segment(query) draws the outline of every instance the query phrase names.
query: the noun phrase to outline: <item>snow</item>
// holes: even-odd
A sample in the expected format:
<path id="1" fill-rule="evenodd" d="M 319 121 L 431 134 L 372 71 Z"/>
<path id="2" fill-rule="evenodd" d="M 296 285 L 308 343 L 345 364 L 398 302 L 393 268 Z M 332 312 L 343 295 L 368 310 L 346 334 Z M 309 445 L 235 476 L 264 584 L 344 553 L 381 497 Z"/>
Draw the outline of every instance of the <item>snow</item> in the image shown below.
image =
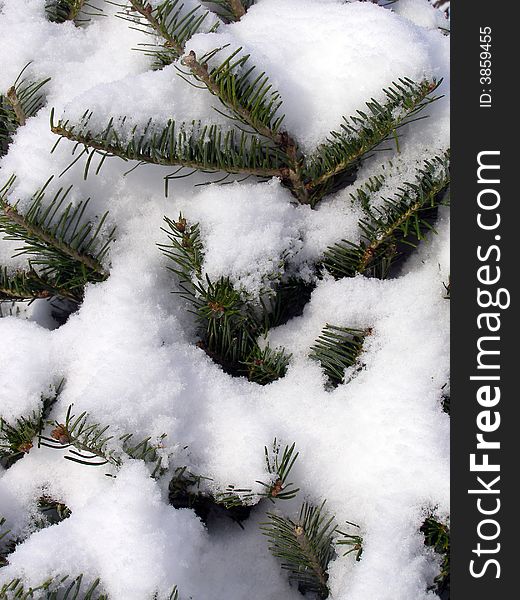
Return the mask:
<path id="1" fill-rule="evenodd" d="M 366 101 L 372 97 L 384 101 L 383 89 L 400 77 L 407 77 L 416 81 L 439 76 L 429 37 L 425 30 L 415 27 L 408 21 L 387 10 L 383 10 L 369 2 L 354 2 L 347 6 L 335 0 L 316 3 L 312 0 L 262 0 L 254 5 L 240 22 L 209 35 L 195 35 L 186 47 L 200 55 L 216 47 L 231 45 L 218 55 L 224 58 L 231 49 L 243 47 L 243 53 L 252 55 L 259 72 L 266 71 L 274 88 L 280 92 L 284 102 L 280 111 L 286 115 L 285 125 L 297 138 L 307 152 L 311 152 L 333 130 L 338 128 L 343 116 L 351 115 L 364 108 Z M 391 61 L 387 60 L 389 51 L 393 54 Z"/>
<path id="2" fill-rule="evenodd" d="M 398 0 L 392 10 L 397 14 L 408 19 L 417 25 L 429 29 L 433 29 L 440 28 L 449 29 L 448 21 L 445 14 L 440 10 L 436 8 L 427 0 Z"/>
<path id="3" fill-rule="evenodd" d="M 38 300 L 20 317 L 0 317 L 0 416 L 10 422 L 39 408 L 41 395 L 64 378 L 64 388 L 50 416 L 61 422 L 72 403 L 75 415 L 87 410 L 92 420 L 109 425 L 113 436 L 131 433 L 139 440 L 166 434 L 164 452 L 171 467 L 183 466 L 212 479 L 211 488 L 220 491 L 229 485 L 257 489 L 256 482 L 267 480 L 263 450 L 276 438 L 301 452 L 290 478 L 302 489 L 297 499 L 274 506 L 279 512 L 296 518 L 301 501 L 324 501 L 341 526 L 348 520 L 358 524 L 365 543 L 361 562 L 340 556 L 329 565 L 331 594 L 337 600 L 432 600 L 426 589 L 435 575 L 439 559 L 424 546 L 419 526 L 428 507 L 449 514 L 449 418 L 441 409 L 442 388 L 448 380 L 449 358 L 448 333 L 449 306 L 443 285 L 449 278 L 449 214 L 441 209 L 436 229 L 393 279 L 381 282 L 360 276 L 336 281 L 327 277 L 319 281 L 302 315 L 269 333 L 270 346 L 284 346 L 292 356 L 286 377 L 263 387 L 226 374 L 198 347 L 194 319 L 175 290 L 176 281 L 156 243 L 164 243 L 163 216 L 199 221 L 205 254 L 203 269 L 212 278 L 227 276 L 246 294 L 256 298 L 271 279 L 296 273 L 311 280 L 311 267 L 328 246 L 344 238 L 357 243 L 362 209 L 350 195 L 393 158 L 380 197 L 390 197 L 431 152 L 440 152 L 449 145 L 449 40 L 438 28 L 442 14 L 420 0 L 402 0 L 384 9 L 372 3 L 334 0 L 258 0 L 239 23 L 220 26 L 217 33 L 196 35 L 187 46 L 198 53 L 229 42 L 229 51 L 242 46 L 259 70 L 265 70 L 283 98 L 284 123 L 308 154 L 339 124 L 397 78 L 444 77 L 439 93 L 447 96 L 426 109 L 430 117 L 402 130 L 398 153 L 393 140 L 362 165 L 356 184 L 324 199 L 315 210 L 297 204 L 278 179 L 196 187 L 219 177 L 203 174 L 172 181 L 165 199 L 163 177 L 173 169 L 145 165 L 123 177 L 133 164 L 110 158 L 98 175 L 83 176 L 83 160 L 59 176 L 72 160 L 73 143 L 63 140 L 51 155 L 56 138 L 49 130 L 50 109 L 74 119 L 90 108 L 101 126 L 113 115 L 126 115 L 133 124 L 199 119 L 229 126 L 214 97 L 183 82 L 174 65 L 152 72 L 150 58 L 132 49 L 150 39 L 113 16 L 116 7 L 104 4 L 105 15 L 80 28 L 46 22 L 42 0 L 3 0 L 0 16 L 0 56 L 9 56 L 0 69 L 0 90 L 5 92 L 28 61 L 33 77 L 49 77 L 47 106 L 18 130 L 8 155 L 0 161 L 0 181 L 18 175 L 11 198 L 25 208 L 31 195 L 53 174 L 50 191 L 73 183 L 72 203 L 90 197 L 89 216 L 94 221 L 109 209 L 109 224 L 117 224 L 116 240 L 110 254 L 110 277 L 103 283 L 87 286 L 84 302 L 65 324 L 51 329 L 48 303 Z M 63 459 L 64 451 L 36 448 L 0 475 L 0 513 L 22 541 L 0 571 L 0 584 L 20 575 L 33 585 L 57 573 L 99 578 L 112 600 L 164 597 L 177 584 L 182 598 L 247 600 L 260 594 L 266 599 L 301 597 L 269 552 L 259 528 L 271 503 L 260 503 L 241 529 L 230 520 L 204 525 L 190 509 L 175 510 L 167 502 L 167 478 L 153 481 L 145 464 L 127 459 L 121 469 L 86 467 Z M 364 346 L 363 368 L 350 382 L 328 391 L 319 365 L 308 357 L 309 349 L 326 324 L 373 329 Z M 68 505 L 73 514 L 62 523 L 34 531 L 35 502 L 42 491 Z M 20 267 L 22 259 L 9 260 L 14 245 L 1 240 L 0 263 Z"/>

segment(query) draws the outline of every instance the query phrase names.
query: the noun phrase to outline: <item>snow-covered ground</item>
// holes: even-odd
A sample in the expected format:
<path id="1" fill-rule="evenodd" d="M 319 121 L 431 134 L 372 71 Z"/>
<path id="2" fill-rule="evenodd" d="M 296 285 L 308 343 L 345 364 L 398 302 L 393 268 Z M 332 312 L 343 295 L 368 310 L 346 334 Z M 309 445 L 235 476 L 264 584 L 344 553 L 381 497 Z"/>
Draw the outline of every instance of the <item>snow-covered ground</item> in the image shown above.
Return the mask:
<path id="1" fill-rule="evenodd" d="M 134 49 L 148 38 L 112 15 L 117 8 L 104 2 L 104 14 L 83 27 L 46 21 L 43 0 L 0 0 L 0 91 L 5 92 L 28 61 L 33 78 L 52 77 L 46 88 L 47 105 L 18 132 L 7 156 L 0 161 L 0 186 L 13 173 L 18 176 L 12 197 L 26 207 L 30 197 L 53 174 L 50 190 L 73 184 L 72 201 L 90 197 L 89 212 L 93 220 L 109 209 L 109 223 L 118 225 L 108 281 L 87 287 L 84 304 L 62 327 L 54 328 L 46 302 L 35 302 L 24 317 L 0 318 L 0 415 L 9 422 L 38 408 L 42 394 L 63 378 L 66 384 L 50 417 L 62 421 L 70 404 L 118 434 L 133 433 L 138 438 L 166 436 L 164 453 L 171 466 L 184 466 L 213 480 L 215 487 L 237 486 L 259 490 L 255 482 L 266 478 L 263 448 L 276 438 L 301 452 L 291 477 L 301 489 L 297 500 L 277 504 L 277 510 L 294 517 L 303 498 L 319 504 L 323 499 L 339 524 L 357 522 L 365 543 L 361 562 L 341 555 L 330 564 L 330 592 L 335 600 L 423 600 L 433 595 L 426 591 L 438 569 L 438 558 L 426 546 L 418 529 L 428 507 L 444 518 L 449 514 L 449 418 L 441 408 L 442 389 L 449 377 L 448 308 L 443 285 L 449 278 L 449 213 L 443 208 L 433 234 L 403 267 L 399 277 L 384 281 L 361 277 L 319 281 L 303 314 L 270 333 L 270 343 L 293 353 L 286 377 L 264 387 L 223 373 L 196 344 L 193 322 L 181 297 L 171 293 L 175 282 L 157 245 L 166 239 L 160 229 L 164 214 L 175 219 L 181 211 L 192 222 L 199 221 L 206 252 L 204 268 L 210 276 L 229 275 L 236 286 L 257 295 L 266 276 L 278 276 L 282 257 L 289 257 L 293 268 L 305 277 L 327 246 L 343 238 L 358 241 L 360 210 L 351 200 L 352 187 L 324 199 L 315 210 L 297 204 L 278 180 L 197 187 L 217 177 L 199 174 L 171 182 L 165 199 L 163 178 L 171 169 L 144 165 L 124 177 L 130 165 L 114 158 L 84 180 L 82 161 L 59 176 L 71 162 L 73 143 L 63 140 L 51 155 L 57 137 L 49 131 L 50 108 L 72 119 L 90 108 L 102 124 L 112 115 L 127 115 L 129 122 L 197 120 L 225 123 L 214 97 L 185 83 L 173 64 L 160 71 L 150 71 L 150 58 Z M 144 600 L 178 585 L 182 600 L 294 599 L 301 597 L 271 554 L 257 524 L 265 519 L 265 503 L 256 508 L 242 529 L 230 521 L 208 531 L 192 510 L 168 506 L 167 479 L 156 482 L 142 463 L 128 459 L 114 479 L 106 476 L 108 468 L 87 467 L 63 459 L 61 452 L 37 447 L 8 470 L 0 471 L 0 511 L 12 532 L 25 536 L 0 572 L 0 584 L 20 575 L 33 585 L 59 573 L 100 577 L 112 600 Z M 258 0 L 240 22 L 194 36 L 186 46 L 198 54 L 225 44 L 243 48 L 281 94 L 286 126 L 308 153 L 370 98 L 383 99 L 382 90 L 400 77 L 445 79 L 439 91 L 446 96 L 426 109 L 430 117 L 407 128 L 394 159 L 394 171 L 381 194 L 388 196 L 409 178 L 411 167 L 449 146 L 449 40 L 439 28 L 446 25 L 443 14 L 424 0 L 401 0 L 388 6 L 338 0 Z M 320 366 L 307 356 L 325 323 L 373 330 L 362 359 L 367 367 L 347 383 L 327 392 Z M 61 523 L 33 533 L 29 525 L 41 492 L 65 502 L 73 514 Z M 390 150 L 366 161 L 355 186 L 361 185 L 392 155 Z M 24 259 L 11 259 L 15 243 L 0 241 L 0 264 L 21 265 Z"/>

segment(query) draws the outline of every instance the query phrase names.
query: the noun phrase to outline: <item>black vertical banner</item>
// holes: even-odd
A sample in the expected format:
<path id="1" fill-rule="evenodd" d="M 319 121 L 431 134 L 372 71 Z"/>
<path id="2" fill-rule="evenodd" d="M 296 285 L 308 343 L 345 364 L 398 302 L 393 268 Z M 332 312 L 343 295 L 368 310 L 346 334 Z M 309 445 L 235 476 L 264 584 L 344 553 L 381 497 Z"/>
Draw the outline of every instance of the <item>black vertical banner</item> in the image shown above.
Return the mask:
<path id="1" fill-rule="evenodd" d="M 520 175 L 518 72 L 520 7 L 518 3 L 484 0 L 452 1 L 452 208 L 452 386 L 451 413 L 452 435 L 452 599 L 498 600 L 520 596 L 517 580 L 520 575 L 517 541 L 520 533 L 519 466 L 520 450 L 519 393 L 515 375 L 520 376 L 520 364 L 518 302 L 513 283 L 520 277 L 520 193 L 516 180 Z"/>

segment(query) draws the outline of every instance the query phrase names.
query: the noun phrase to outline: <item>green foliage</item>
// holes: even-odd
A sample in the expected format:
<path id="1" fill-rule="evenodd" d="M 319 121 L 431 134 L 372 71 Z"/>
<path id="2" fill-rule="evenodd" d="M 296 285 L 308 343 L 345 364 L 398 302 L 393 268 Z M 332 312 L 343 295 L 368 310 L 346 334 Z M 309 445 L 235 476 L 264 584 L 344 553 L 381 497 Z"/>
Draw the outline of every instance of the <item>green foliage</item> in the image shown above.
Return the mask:
<path id="1" fill-rule="evenodd" d="M 444 288 L 445 290 L 445 294 L 444 298 L 448 300 L 452 299 L 451 298 L 451 277 L 449 277 L 447 283 L 443 283 Z"/>
<path id="2" fill-rule="evenodd" d="M 34 588 L 25 586 L 24 582 L 19 579 L 14 579 L 0 587 L 0 600 L 28 600 L 34 598 L 49 600 L 108 600 L 108 596 L 102 592 L 99 578 L 90 584 L 83 581 L 83 574 L 75 578 L 68 576 L 51 578 Z"/>
<path id="3" fill-rule="evenodd" d="M 126 434 L 118 438 L 119 442 L 118 447 L 111 447 L 109 442 L 115 438 L 107 433 L 110 426 L 103 426 L 98 423 L 90 421 L 88 413 L 84 412 L 77 417 L 72 412 L 72 406 L 69 406 L 64 423 L 54 421 L 54 427 L 48 436 L 40 435 L 39 441 L 40 445 L 58 449 L 68 449 L 69 453 L 65 458 L 74 462 L 91 466 L 102 466 L 109 463 L 117 467 L 122 465 L 121 452 L 132 458 L 140 460 L 153 464 L 152 476 L 156 477 L 162 474 L 162 460 L 158 453 L 164 434 L 156 445 L 150 443 L 151 438 L 147 438 L 135 444 L 133 434 Z"/>
<path id="4" fill-rule="evenodd" d="M 185 467 L 179 467 L 174 470 L 174 474 L 169 483 L 169 503 L 176 508 L 191 508 L 207 526 L 211 516 L 220 517 L 224 516 L 231 519 L 239 525 L 249 517 L 252 506 L 255 502 L 255 496 L 250 489 L 239 489 L 229 485 L 225 492 L 215 492 L 210 489 L 211 478 L 195 474 Z"/>
<path id="5" fill-rule="evenodd" d="M 12 425 L 0 417 L 0 457 L 3 459 L 9 459 L 7 464 L 11 464 L 19 458 L 28 453 L 32 449 L 34 438 L 38 436 L 42 425 L 40 414 L 33 412 L 30 417 L 19 417 Z"/>
<path id="6" fill-rule="evenodd" d="M 102 263 L 114 238 L 115 228 L 104 235 L 103 231 L 108 213 L 103 214 L 96 227 L 84 217 L 89 200 L 75 204 L 65 202 L 72 187 L 58 190 L 50 203 L 44 203 L 46 188 L 51 179 L 33 197 L 28 210 L 23 213 L 18 210 L 17 204 L 11 205 L 8 201 L 9 192 L 15 180 L 14 175 L 0 191 L 0 232 L 5 239 L 17 241 L 22 244 L 14 256 L 28 256 L 28 269 L 11 274 L 6 267 L 0 271 L 0 297 L 23 299 L 58 295 L 78 302 L 82 299 L 84 286 L 88 283 L 101 282 L 109 276 Z"/>
<path id="7" fill-rule="evenodd" d="M 242 363 L 246 370 L 248 379 L 261 385 L 265 385 L 279 378 L 285 374 L 291 356 L 280 350 L 274 350 L 268 345 L 262 348 L 255 344 L 248 356 Z"/>
<path id="8" fill-rule="evenodd" d="M 282 100 L 279 93 L 273 89 L 267 74 L 258 70 L 239 47 L 221 60 L 222 48 L 217 48 L 199 57 L 192 51 L 184 55 L 185 41 L 200 29 L 208 14 L 196 8 L 186 13 L 178 0 L 167 0 L 154 8 L 144 0 L 130 0 L 132 9 L 122 15 L 135 25 L 136 20 L 151 34 L 161 41 L 146 48 L 162 66 L 180 58 L 179 72 L 182 78 L 196 87 L 204 87 L 223 104 L 222 114 L 230 120 L 230 127 L 209 126 L 198 123 L 176 123 L 171 119 L 166 126 L 154 125 L 150 119 L 144 131 L 136 126 L 123 133 L 126 117 L 111 118 L 104 129 L 89 127 L 92 114 L 87 110 L 79 124 L 70 124 L 68 120 L 59 120 L 55 125 L 51 115 L 51 127 L 54 133 L 84 145 L 86 154 L 91 149 L 86 170 L 96 152 L 102 154 L 101 165 L 106 156 L 117 156 L 123 159 L 215 172 L 238 173 L 263 177 L 277 176 L 301 203 L 314 205 L 326 194 L 350 182 L 362 158 L 391 135 L 397 140 L 397 130 L 419 118 L 417 114 L 437 98 L 433 93 L 441 82 L 433 81 L 414 82 L 408 79 L 401 79 L 385 90 L 386 102 L 382 104 L 374 100 L 367 103 L 367 110 L 349 118 L 345 117 L 340 131 L 331 131 L 330 138 L 309 157 L 304 156 L 290 133 L 282 130 L 284 116 L 280 111 Z M 239 19 L 251 3 L 237 0 L 217 0 L 209 3 L 227 21 Z"/>
<path id="9" fill-rule="evenodd" d="M 230 485 L 223 491 L 212 491 L 211 486 L 211 479 L 200 475 L 196 475 L 184 467 L 177 468 L 169 484 L 169 501 L 176 508 L 192 508 L 204 522 L 208 523 L 210 515 L 224 515 L 232 519 L 240 525 L 242 521 L 248 518 L 252 507 L 264 498 L 272 502 L 294 498 L 299 490 L 288 479 L 291 471 L 298 456 L 294 443 L 290 446 L 285 446 L 282 453 L 280 445 L 275 438 L 271 451 L 265 446 L 266 465 L 269 476 L 268 481 L 257 481 L 262 487 L 264 491 L 255 494 L 250 488 L 240 488 Z"/>
<path id="10" fill-rule="evenodd" d="M 329 562 L 335 555 L 333 542 L 336 529 L 334 518 L 327 515 L 324 510 L 324 503 L 318 507 L 305 503 L 301 507 L 299 518 L 295 521 L 272 513 L 268 513 L 269 521 L 261 528 L 270 541 L 270 550 L 274 556 L 280 559 L 282 568 L 288 570 L 290 574 L 290 579 L 296 583 L 302 592 L 314 592 L 321 598 L 326 598 L 329 594 L 327 585 L 328 575 L 327 570 Z"/>
<path id="11" fill-rule="evenodd" d="M 450 529 L 448 525 L 440 522 L 432 515 L 426 519 L 421 527 L 421 531 L 425 537 L 425 544 L 433 548 L 436 552 L 442 556 L 442 560 L 440 573 L 435 579 L 435 587 L 438 592 L 442 593 L 450 590 Z"/>
<path id="12" fill-rule="evenodd" d="M 257 137 L 247 132 L 217 125 L 204 125 L 198 122 L 176 124 L 172 119 L 164 126 L 155 127 L 150 119 L 143 131 L 135 125 L 130 132 L 130 136 L 122 135 L 126 117 L 110 120 L 105 128 L 100 131 L 92 130 L 89 124 L 93 113 L 86 113 L 80 123 L 72 125 L 67 121 L 58 121 L 55 125 L 51 111 L 51 127 L 53 132 L 63 137 L 83 144 L 89 156 L 85 168 L 86 175 L 96 153 L 100 158 L 98 171 L 107 156 L 117 156 L 125 160 L 132 160 L 166 166 L 178 166 L 184 168 L 214 172 L 222 171 L 234 174 L 244 174 L 268 177 L 280 175 L 286 164 L 283 153 L 266 140 Z M 179 171 L 176 171 L 166 179 L 175 179 Z"/>
<path id="13" fill-rule="evenodd" d="M 8 537 L 11 532 L 7 528 L 6 523 L 6 519 L 0 515 L 0 568 L 6 565 L 7 561 L 6 556 L 13 550 L 14 546 L 13 540 Z"/>
<path id="14" fill-rule="evenodd" d="M 99 4 L 102 0 L 46 0 L 45 8 L 46 14 L 48 20 L 59 24 L 71 21 L 76 25 L 88 22 L 92 16 L 99 16 L 103 14 L 103 11 Z"/>
<path id="15" fill-rule="evenodd" d="M 330 385 L 334 387 L 345 382 L 344 375 L 346 369 L 355 365 L 358 361 L 359 357 L 362 352 L 364 340 L 369 331 L 335 326 L 327 324 L 311 349 L 310 357 L 318 361 L 321 365 L 329 380 Z"/>
<path id="16" fill-rule="evenodd" d="M 179 467 L 174 470 L 173 475 L 169 483 L 168 494 L 170 504 L 176 508 L 191 508 L 205 523 L 212 507 L 215 502 L 212 496 L 204 491 L 202 486 L 205 481 L 211 481 L 211 479 L 193 473 L 185 467 Z"/>
<path id="17" fill-rule="evenodd" d="M 324 255 L 323 266 L 335 277 L 352 277 L 358 273 L 382 278 L 386 277 L 392 264 L 401 256 L 405 246 L 414 247 L 432 228 L 428 219 L 432 211 L 444 202 L 444 193 L 450 182 L 449 165 L 449 152 L 426 161 L 418 172 L 417 181 L 403 184 L 398 193 L 392 198 L 384 199 L 382 206 L 374 207 L 367 205 L 366 212 L 367 218 L 359 222 L 364 236 L 358 245 L 345 239 L 328 248 Z"/>
<path id="18" fill-rule="evenodd" d="M 230 119 L 230 126 L 204 125 L 198 122 L 180 123 L 171 120 L 165 125 L 156 125 L 150 120 L 144 129 L 134 126 L 124 134 L 126 117 L 111 118 L 105 128 L 91 128 L 92 113 L 87 110 L 79 123 L 72 124 L 67 120 L 58 120 L 56 124 L 51 113 L 51 129 L 58 135 L 84 145 L 89 158 L 85 170 L 86 174 L 95 153 L 101 156 L 100 167 L 106 156 L 117 156 L 123 159 L 214 172 L 221 171 L 231 174 L 244 174 L 262 177 L 278 176 L 300 202 L 314 205 L 325 195 L 351 181 L 362 157 L 402 127 L 419 118 L 417 114 L 439 97 L 431 95 L 440 82 L 424 82 L 417 84 L 408 80 L 401 80 L 385 91 L 389 101 L 383 105 L 375 101 L 368 103 L 368 111 L 344 120 L 341 131 L 331 132 L 329 141 L 307 158 L 302 155 L 295 140 L 281 128 L 284 117 L 279 110 L 282 103 L 279 93 L 273 89 L 265 72 L 256 73 L 256 66 L 249 65 L 250 55 L 240 55 L 241 49 L 232 52 L 227 58 L 213 66 L 220 48 L 200 58 L 192 52 L 182 58 L 182 64 L 190 70 L 185 76 L 194 78 L 218 98 L 227 110 L 223 114 Z"/>
<path id="19" fill-rule="evenodd" d="M 63 380 L 59 384 L 51 389 L 48 394 L 42 395 L 40 409 L 26 416 L 21 416 L 10 423 L 0 416 L 0 463 L 4 468 L 8 468 L 18 460 L 31 451 L 33 447 L 35 440 L 40 434 L 45 422 L 62 389 Z"/>
<path id="20" fill-rule="evenodd" d="M 345 551 L 343 555 L 345 556 L 352 553 L 356 553 L 355 554 L 356 561 L 360 561 L 363 550 L 363 538 L 358 534 L 354 534 L 341 531 L 337 529 L 337 533 L 342 536 L 336 540 L 336 544 L 341 546 L 345 546 L 350 549 Z M 348 525 L 355 527 L 359 529 L 359 526 L 351 522 L 347 522 Z"/>
<path id="21" fill-rule="evenodd" d="M 259 482 L 266 489 L 265 496 L 271 501 L 294 498 L 299 490 L 292 483 L 287 481 L 291 471 L 299 455 L 295 450 L 295 442 L 290 447 L 286 445 L 280 457 L 281 446 L 275 439 L 270 453 L 267 447 L 264 448 L 267 472 L 274 478 L 269 483 Z"/>
<path id="22" fill-rule="evenodd" d="M 177 275 L 179 282 L 179 292 L 189 303 L 198 321 L 201 338 L 198 345 L 228 372 L 235 375 L 247 375 L 251 380 L 261 384 L 267 384 L 284 375 L 290 358 L 281 350 L 273 350 L 269 348 L 260 348 L 257 339 L 264 331 L 265 323 L 271 319 L 270 307 L 266 304 L 254 305 L 246 300 L 241 292 L 237 291 L 228 278 L 222 277 L 214 282 L 202 274 L 203 249 L 198 224 L 191 225 L 180 215 L 177 222 L 165 217 L 166 227 L 162 230 L 168 235 L 169 243 L 160 245 L 161 250 L 174 264 L 168 268 Z"/>
<path id="23" fill-rule="evenodd" d="M 211 0 L 204 2 L 209 8 L 215 12 L 227 23 L 237 21 L 243 16 L 249 7 L 253 5 L 254 0 Z"/>
<path id="24" fill-rule="evenodd" d="M 235 50 L 222 61 L 212 67 L 214 59 L 223 50 L 219 48 L 200 58 L 192 51 L 182 59 L 182 64 L 189 68 L 193 77 L 207 87 L 210 92 L 217 96 L 220 100 L 232 113 L 235 118 L 243 124 L 251 127 L 258 133 L 279 143 L 284 143 L 279 131 L 285 115 L 279 113 L 282 101 L 279 93 L 273 89 L 268 77 L 264 72 L 259 73 L 256 67 L 250 64 L 250 55 L 240 55 L 242 48 Z"/>
<path id="25" fill-rule="evenodd" d="M 9 145 L 12 141 L 12 137 L 18 127 L 23 126 L 28 118 L 36 114 L 44 104 L 45 98 L 41 90 L 51 78 L 37 81 L 31 81 L 23 76 L 31 63 L 28 63 L 22 70 L 18 76 L 13 86 L 9 89 L 5 95 L 0 94 L 0 157 L 6 154 Z"/>
<path id="26" fill-rule="evenodd" d="M 37 507 L 43 518 L 42 527 L 59 523 L 68 518 L 72 513 L 70 509 L 62 502 L 44 494 L 38 498 Z"/>
<path id="27" fill-rule="evenodd" d="M 397 130 L 417 119 L 417 115 L 427 106 L 439 98 L 432 95 L 441 82 L 427 81 L 416 83 L 408 79 L 400 79 L 384 91 L 387 98 L 386 102 L 382 104 L 373 99 L 367 103 L 367 111 L 358 111 L 358 115 L 345 118 L 340 131 L 332 131 L 326 143 L 322 144 L 306 163 L 303 171 L 306 179 L 306 186 L 309 190 L 313 204 L 325 194 L 337 189 L 345 176 L 351 176 L 359 164 L 360 159 L 390 136 L 395 136 Z"/>
<path id="28" fill-rule="evenodd" d="M 254 503 L 255 498 L 267 498 L 273 503 L 277 500 L 286 500 L 293 499 L 297 494 L 300 488 L 296 488 L 293 483 L 287 481 L 291 471 L 298 457 L 299 453 L 295 451 L 295 442 L 290 447 L 286 445 L 280 457 L 281 446 L 275 438 L 271 450 L 266 446 L 264 449 L 267 472 L 271 476 L 267 482 L 257 481 L 265 490 L 259 494 L 254 494 L 251 489 L 238 489 L 233 486 L 229 486 L 224 493 L 217 494 L 216 498 L 218 502 L 229 508 Z"/>
<path id="29" fill-rule="evenodd" d="M 19 301 L 48 298 L 53 296 L 59 291 L 44 280 L 34 270 L 26 271 L 16 270 L 14 272 L 6 267 L 0 267 L 0 301 L 15 299 Z"/>
<path id="30" fill-rule="evenodd" d="M 21 579 L 14 579 L 0 587 L 0 600 L 26 600 L 38 598 L 40 600 L 109 600 L 109 596 L 103 592 L 101 581 L 97 579 L 90 583 L 84 581 L 82 574 L 74 578 L 68 576 L 58 576 L 47 580 L 36 587 L 27 587 Z M 178 586 L 174 586 L 167 600 L 179 600 Z M 153 600 L 158 600 L 158 596 L 156 593 Z"/>
<path id="31" fill-rule="evenodd" d="M 182 0 L 165 0 L 153 7 L 147 0 L 129 0 L 129 4 L 119 4 L 122 8 L 118 16 L 130 22 L 132 28 L 150 35 L 153 39 L 153 43 L 141 45 L 140 49 L 153 58 L 155 68 L 161 68 L 173 62 L 182 56 L 186 42 L 195 34 L 202 31 L 215 31 L 220 23 L 215 19 L 211 19 L 209 11 L 204 11 L 200 5 L 190 9 L 186 8 Z"/>

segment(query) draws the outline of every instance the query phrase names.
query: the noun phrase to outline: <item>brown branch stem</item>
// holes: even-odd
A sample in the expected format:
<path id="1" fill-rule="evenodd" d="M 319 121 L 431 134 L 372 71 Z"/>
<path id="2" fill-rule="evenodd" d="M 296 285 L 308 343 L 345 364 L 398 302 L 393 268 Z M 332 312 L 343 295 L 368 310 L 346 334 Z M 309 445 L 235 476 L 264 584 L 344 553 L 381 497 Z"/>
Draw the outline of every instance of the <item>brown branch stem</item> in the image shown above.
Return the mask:
<path id="1" fill-rule="evenodd" d="M 26 115 L 15 88 L 13 85 L 7 92 L 6 96 L 8 101 L 13 109 L 14 112 L 19 125 L 22 126 L 26 124 Z"/>
<path id="2" fill-rule="evenodd" d="M 245 15 L 246 13 L 245 9 L 241 1 L 239 0 L 229 0 L 229 4 L 234 15 L 237 21 L 241 19 L 241 17 Z"/>

